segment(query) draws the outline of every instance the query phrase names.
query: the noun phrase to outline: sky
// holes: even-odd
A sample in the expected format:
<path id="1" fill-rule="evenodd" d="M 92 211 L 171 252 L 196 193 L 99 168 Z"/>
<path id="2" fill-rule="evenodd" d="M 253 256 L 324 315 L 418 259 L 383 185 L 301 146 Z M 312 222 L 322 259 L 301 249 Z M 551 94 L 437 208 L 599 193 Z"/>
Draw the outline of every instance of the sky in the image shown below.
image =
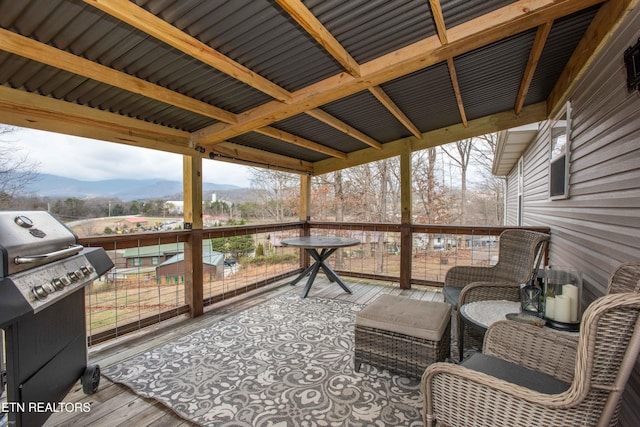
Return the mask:
<path id="1" fill-rule="evenodd" d="M 12 144 L 22 148 L 21 155 L 28 154 L 29 160 L 39 163 L 38 173 L 51 174 L 87 181 L 124 178 L 131 179 L 147 179 L 151 178 L 182 181 L 183 160 L 181 155 L 101 141 L 36 130 L 19 128 L 17 132 L 4 136 L 3 140 L 10 140 Z M 203 162 L 203 182 L 236 185 L 242 187 L 250 187 L 250 167 L 206 159 Z"/>

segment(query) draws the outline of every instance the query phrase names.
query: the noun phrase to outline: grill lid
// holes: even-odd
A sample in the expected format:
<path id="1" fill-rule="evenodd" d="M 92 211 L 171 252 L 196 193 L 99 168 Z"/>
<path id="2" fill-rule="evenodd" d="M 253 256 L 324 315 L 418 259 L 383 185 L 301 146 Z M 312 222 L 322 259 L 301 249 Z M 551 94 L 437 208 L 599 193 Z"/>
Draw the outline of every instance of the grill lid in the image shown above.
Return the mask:
<path id="1" fill-rule="evenodd" d="M 68 257 L 82 250 L 82 246 L 77 245 L 77 236 L 64 224 L 47 211 L 5 211 L 0 213 L 0 278 L 8 276 L 24 270 L 47 264 L 56 260 Z"/>

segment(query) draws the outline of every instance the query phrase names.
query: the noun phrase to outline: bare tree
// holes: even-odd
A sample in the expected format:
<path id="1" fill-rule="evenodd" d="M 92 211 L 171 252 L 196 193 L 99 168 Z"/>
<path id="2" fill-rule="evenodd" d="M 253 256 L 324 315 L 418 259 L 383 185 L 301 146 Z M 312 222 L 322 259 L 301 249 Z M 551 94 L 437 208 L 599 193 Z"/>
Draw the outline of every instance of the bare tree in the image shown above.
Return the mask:
<path id="1" fill-rule="evenodd" d="M 37 172 L 39 164 L 30 160 L 27 153 L 23 153 L 21 149 L 16 149 L 15 145 L 7 138 L 10 134 L 15 133 L 18 129 L 4 125 L 0 125 L 0 208 L 7 208 L 11 207 L 13 198 L 25 188 L 27 184 L 35 180 L 39 174 Z"/>
<path id="2" fill-rule="evenodd" d="M 287 217 L 291 216 L 297 208 L 297 200 L 299 192 L 299 177 L 293 174 L 261 168 L 252 168 L 251 173 L 251 186 L 258 198 L 261 200 L 266 216 L 278 222 L 282 222 Z"/>
<path id="3" fill-rule="evenodd" d="M 504 223 L 504 205 L 505 177 L 496 176 L 491 173 L 496 151 L 498 138 L 496 133 L 493 133 L 474 138 L 477 142 L 473 154 L 473 160 L 478 166 L 478 170 L 484 181 L 484 186 L 493 199 L 493 219 L 489 222 L 499 225 Z"/>
<path id="4" fill-rule="evenodd" d="M 467 188 L 467 173 L 471 156 L 472 146 L 472 139 L 465 139 L 455 143 L 441 146 L 442 151 L 456 164 L 460 167 L 461 175 L 461 193 L 460 214 L 459 223 L 465 224 L 466 220 L 466 210 Z"/>

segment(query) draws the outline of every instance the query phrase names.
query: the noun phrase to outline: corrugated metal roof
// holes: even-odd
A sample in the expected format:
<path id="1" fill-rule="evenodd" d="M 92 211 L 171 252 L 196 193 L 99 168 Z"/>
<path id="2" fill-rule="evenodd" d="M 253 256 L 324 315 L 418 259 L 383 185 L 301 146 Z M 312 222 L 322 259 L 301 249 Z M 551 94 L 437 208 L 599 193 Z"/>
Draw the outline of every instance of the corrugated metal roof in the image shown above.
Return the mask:
<path id="1" fill-rule="evenodd" d="M 365 130 L 366 134 L 380 142 L 386 142 L 405 137 L 410 135 L 409 131 L 368 91 L 363 91 L 356 94 L 343 98 L 340 100 L 324 105 L 322 109 L 359 130 Z"/>
<path id="2" fill-rule="evenodd" d="M 283 155 L 310 162 L 320 161 L 330 157 L 327 155 L 292 144 L 287 143 L 271 137 L 254 132 L 250 132 L 239 136 L 229 139 L 230 142 L 240 145 L 263 150 L 267 152 Z"/>
<path id="3" fill-rule="evenodd" d="M 554 86 L 585 31 L 593 19 L 598 10 L 597 6 L 555 21 L 551 29 L 537 68 L 532 80 L 526 99 L 527 104 L 539 102 L 547 99 Z"/>
<path id="4" fill-rule="evenodd" d="M 273 124 L 273 127 L 294 134 L 321 144 L 341 151 L 350 152 L 358 150 L 367 147 L 367 145 L 332 127 L 305 114 L 300 114 L 287 119 Z"/>
<path id="5" fill-rule="evenodd" d="M 516 0 L 449 0 L 445 1 L 441 1 L 442 12 L 447 28 L 451 28 L 475 18 L 479 17 L 500 8 L 516 2 Z"/>
<path id="6" fill-rule="evenodd" d="M 427 1 L 421 0 L 397 0 L 393 1 L 383 0 L 352 0 L 348 1 L 338 0 L 305 0 L 305 4 L 358 63 L 362 63 L 403 47 L 435 34 L 435 27 Z"/>
<path id="7" fill-rule="evenodd" d="M 343 71 L 338 64 L 289 17 L 271 2 L 266 0 L 235 0 L 231 1 L 211 0 L 204 2 L 200 0 L 179 0 L 173 1 L 152 0 L 137 2 L 194 37 L 289 91 L 293 91 Z"/>
<path id="8" fill-rule="evenodd" d="M 421 132 L 425 132 L 457 123 L 461 120 L 460 114 L 452 87 L 452 83 L 446 63 L 442 63 L 381 85 L 385 91 Z"/>
<path id="9" fill-rule="evenodd" d="M 193 144 L 210 136 L 212 145 L 222 140 L 312 163 L 330 158 L 326 154 L 252 132 L 262 126 L 271 126 L 346 153 L 372 148 L 340 131 L 301 112 L 307 109 L 318 108 L 383 144 L 412 135 L 366 88 L 367 83 L 379 85 L 421 133 L 461 123 L 461 119 L 447 66 L 439 52 L 447 50 L 429 42 L 416 49 L 415 43 L 435 39 L 436 27 L 429 2 L 422 0 L 303 0 L 303 4 L 324 28 L 307 29 L 315 24 L 290 15 L 276 1 L 264 0 L 133 0 L 118 7 L 141 7 L 145 19 L 161 19 L 196 40 L 181 46 L 172 38 L 171 45 L 134 27 L 135 20 L 129 24 L 79 0 L 0 0 L 0 27 L 23 37 L 26 44 L 35 41 L 77 56 L 78 60 L 90 61 L 231 113 L 225 124 L 177 101 L 170 101 L 147 89 L 133 93 L 125 85 L 107 81 L 100 73 L 87 74 L 90 78 L 60 69 L 53 54 L 26 60 L 20 53 L 0 50 L 0 86 L 93 108 L 192 133 Z M 496 34 L 507 34 L 501 41 L 470 51 L 458 46 L 454 60 L 466 116 L 470 120 L 512 111 L 535 34 L 539 21 L 520 34 L 506 31 L 509 21 L 496 27 Z M 545 5 L 546 10 L 554 9 L 559 16 L 553 26 L 525 102 L 525 106 L 545 100 L 599 7 L 564 16 L 575 3 Z M 480 0 L 441 0 L 442 13 L 448 30 L 480 17 L 467 31 L 519 13 L 519 23 L 535 19 L 537 14 L 516 8 L 488 19 L 484 16 L 516 1 Z M 263 79 L 260 83 L 252 82 L 242 70 L 232 77 L 190 55 L 200 41 Z M 350 77 L 327 47 L 330 41 L 318 41 L 324 29 L 366 70 L 378 66 L 377 76 Z M 264 83 L 279 85 L 285 91 L 276 100 L 265 93 Z M 178 152 L 185 152 L 185 137 L 180 135 Z M 28 114 L 19 125 L 30 124 Z M 162 134 L 164 127 L 151 135 Z"/>
<path id="10" fill-rule="evenodd" d="M 529 53 L 535 37 L 535 30 L 531 30 L 454 58 L 454 61 L 467 118 L 471 120 L 514 108 L 521 81 L 528 61 Z"/>

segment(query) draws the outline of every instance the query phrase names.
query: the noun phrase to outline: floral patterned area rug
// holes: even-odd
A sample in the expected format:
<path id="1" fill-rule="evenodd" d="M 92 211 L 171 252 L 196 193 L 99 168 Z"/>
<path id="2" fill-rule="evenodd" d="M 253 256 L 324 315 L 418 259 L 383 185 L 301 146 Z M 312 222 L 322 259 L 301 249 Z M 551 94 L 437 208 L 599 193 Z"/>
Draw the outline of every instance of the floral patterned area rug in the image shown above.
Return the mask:
<path id="1" fill-rule="evenodd" d="M 422 402 L 419 380 L 406 378 L 363 364 L 359 374 L 353 371 L 353 355 L 355 314 L 364 307 L 348 302 L 318 298 L 300 299 L 297 294 L 287 293 L 214 323 L 207 327 L 103 369 L 102 373 L 114 382 L 125 384 L 137 394 L 160 401 L 182 417 L 200 425 L 209 426 L 283 427 L 294 426 L 422 426 L 421 410 Z"/>

